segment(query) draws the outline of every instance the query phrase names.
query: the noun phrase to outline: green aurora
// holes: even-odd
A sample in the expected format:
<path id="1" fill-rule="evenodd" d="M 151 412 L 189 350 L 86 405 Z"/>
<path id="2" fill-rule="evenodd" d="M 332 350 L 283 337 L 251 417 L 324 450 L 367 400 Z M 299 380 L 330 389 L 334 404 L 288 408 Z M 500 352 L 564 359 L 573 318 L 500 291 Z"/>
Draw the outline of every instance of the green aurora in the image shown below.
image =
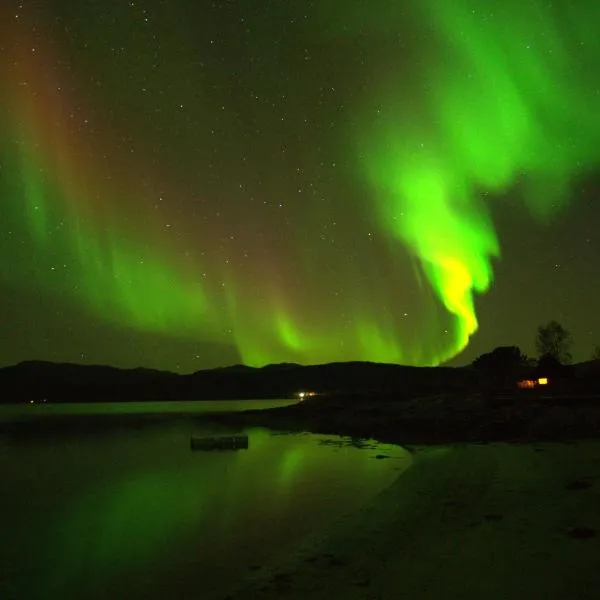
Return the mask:
<path id="1" fill-rule="evenodd" d="M 547 2 L 487 1 L 484 10 L 479 2 L 443 0 L 427 3 L 427 17 L 437 32 L 439 47 L 425 60 L 417 112 L 409 108 L 402 92 L 383 91 L 376 101 L 383 107 L 378 121 L 361 130 L 360 141 L 368 178 L 379 191 L 380 222 L 391 237 L 406 245 L 419 261 L 426 276 L 444 306 L 455 317 L 455 334 L 445 359 L 461 351 L 478 327 L 473 294 L 487 291 L 493 279 L 492 259 L 500 255 L 499 242 L 484 199 L 488 193 L 497 195 L 520 183 L 525 201 L 536 217 L 545 221 L 568 199 L 569 183 L 599 163 L 600 117 L 597 109 L 600 89 L 587 83 L 589 65 L 600 61 L 600 41 L 592 24 L 598 21 L 583 4 L 565 13 L 549 7 Z"/>
<path id="2" fill-rule="evenodd" d="M 74 97 L 55 99 L 56 81 L 47 75 L 52 59 L 49 45 L 34 56 L 22 52 L 28 42 L 23 23 L 6 28 L 0 115 L 3 125 L 2 218 L 9 235 L 2 235 L 0 283 L 56 297 L 67 306 L 74 305 L 96 319 L 124 329 L 234 346 L 241 361 L 254 366 L 274 362 L 320 363 L 341 360 L 365 360 L 422 365 L 440 364 L 462 352 L 477 329 L 476 295 L 488 291 L 493 279 L 493 260 L 500 258 L 500 243 L 491 218 L 490 202 L 502 202 L 502 195 L 517 190 L 534 216 L 544 223 L 568 202 L 571 183 L 597 166 L 600 152 L 599 86 L 589 80 L 590 70 L 600 62 L 600 40 L 595 32 L 600 10 L 580 1 L 561 8 L 543 2 L 489 1 L 483 11 L 478 1 L 435 0 L 410 9 L 410 23 L 418 23 L 426 42 L 411 41 L 419 58 L 406 66 L 404 56 L 387 56 L 365 93 L 353 94 L 345 131 L 332 131 L 330 135 L 354 139 L 360 169 L 343 173 L 368 195 L 363 205 L 346 208 L 356 221 L 365 221 L 370 237 L 357 238 L 353 231 L 337 226 L 336 249 L 313 249 L 313 240 L 323 237 L 324 210 L 303 199 L 302 213 L 287 221 L 276 238 L 277 223 L 239 209 L 232 236 L 213 214 L 195 229 L 175 207 L 151 211 L 144 196 L 157 156 L 138 152 L 133 159 L 116 146 L 110 131 L 93 136 L 71 121 L 80 104 Z M 399 31 L 406 27 L 406 9 L 390 2 L 379 16 L 370 15 L 368 37 L 388 37 L 395 21 Z M 349 9 L 342 33 L 354 39 L 362 18 Z M 274 178 L 263 151 L 253 157 L 255 170 Z M 317 35 L 332 44 L 341 32 L 326 28 Z M 273 198 L 285 197 L 285 185 L 274 186 Z M 184 196 L 185 182 L 170 187 Z M 360 264 L 345 260 L 349 256 L 360 256 Z M 172 229 L 185 232 L 175 238 Z"/>

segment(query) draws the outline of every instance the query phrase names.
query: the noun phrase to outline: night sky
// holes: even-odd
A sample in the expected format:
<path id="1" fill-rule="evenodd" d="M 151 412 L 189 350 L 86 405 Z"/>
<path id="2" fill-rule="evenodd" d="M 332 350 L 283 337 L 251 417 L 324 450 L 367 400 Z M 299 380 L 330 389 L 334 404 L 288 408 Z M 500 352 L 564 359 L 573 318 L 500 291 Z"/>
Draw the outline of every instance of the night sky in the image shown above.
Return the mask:
<path id="1" fill-rule="evenodd" d="M 0 19 L 0 366 L 31 359 L 188 371 L 237 363 L 258 366 L 275 362 L 315 363 L 360 360 L 422 365 L 463 364 L 499 345 L 516 345 L 533 356 L 536 327 L 554 318 L 572 333 L 574 361 L 588 360 L 600 339 L 599 280 L 600 226 L 600 3 L 595 0 L 343 0 L 76 0 L 1 0 Z"/>

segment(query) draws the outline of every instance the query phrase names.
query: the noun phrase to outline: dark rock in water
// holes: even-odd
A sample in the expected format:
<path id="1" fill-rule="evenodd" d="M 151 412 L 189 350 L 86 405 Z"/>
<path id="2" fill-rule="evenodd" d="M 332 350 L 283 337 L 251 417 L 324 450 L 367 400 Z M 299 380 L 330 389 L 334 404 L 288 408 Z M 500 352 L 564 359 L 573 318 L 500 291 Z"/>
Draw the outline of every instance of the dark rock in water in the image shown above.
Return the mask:
<path id="1" fill-rule="evenodd" d="M 235 435 L 231 436 L 207 437 L 190 438 L 190 447 L 192 451 L 233 450 L 248 449 L 249 440 L 247 435 Z"/>
<path id="2" fill-rule="evenodd" d="M 504 515 L 498 514 L 487 514 L 483 516 L 485 517 L 484 518 L 489 521 L 498 521 L 503 519 L 504 517 Z"/>
<path id="3" fill-rule="evenodd" d="M 344 560 L 334 555 L 331 554 L 327 554 L 323 556 L 327 559 L 327 564 L 331 566 L 343 566 L 347 564 L 348 563 Z"/>
<path id="4" fill-rule="evenodd" d="M 568 490 L 582 490 L 587 489 L 591 487 L 591 483 L 585 481 L 579 480 L 575 480 L 570 482 L 569 482 L 565 485 L 565 489 Z"/>
<path id="5" fill-rule="evenodd" d="M 291 586 L 293 581 L 291 575 L 287 573 L 279 573 L 271 578 L 270 583 L 276 591 L 281 591 L 279 592 L 287 591 Z"/>
<path id="6" fill-rule="evenodd" d="M 597 534 L 596 530 L 588 527 L 582 526 L 584 527 L 574 527 L 568 530 L 568 535 L 575 539 L 587 539 L 596 538 Z"/>

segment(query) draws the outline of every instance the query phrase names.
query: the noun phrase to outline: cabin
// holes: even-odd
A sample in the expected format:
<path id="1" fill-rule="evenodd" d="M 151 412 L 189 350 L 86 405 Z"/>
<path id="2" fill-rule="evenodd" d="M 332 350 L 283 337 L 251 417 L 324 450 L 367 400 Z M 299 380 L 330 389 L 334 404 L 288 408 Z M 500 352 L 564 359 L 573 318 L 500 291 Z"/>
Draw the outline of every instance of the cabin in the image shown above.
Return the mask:
<path id="1" fill-rule="evenodd" d="M 517 387 L 520 389 L 532 389 L 536 388 L 540 386 L 545 386 L 549 384 L 549 377 L 539 377 L 535 379 L 524 379 L 517 381 Z"/>

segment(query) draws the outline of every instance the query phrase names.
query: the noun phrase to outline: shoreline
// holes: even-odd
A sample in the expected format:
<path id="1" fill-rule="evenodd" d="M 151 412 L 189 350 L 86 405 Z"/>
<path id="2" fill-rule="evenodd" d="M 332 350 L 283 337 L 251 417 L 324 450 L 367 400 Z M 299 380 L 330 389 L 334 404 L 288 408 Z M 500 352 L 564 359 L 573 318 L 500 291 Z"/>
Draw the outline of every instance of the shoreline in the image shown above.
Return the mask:
<path id="1" fill-rule="evenodd" d="M 303 403 L 287 408 L 216 416 L 216 423 L 238 427 L 260 425 L 277 429 L 370 438 L 403 446 L 413 454 L 413 465 L 359 511 L 339 518 L 326 530 L 301 543 L 292 554 L 250 575 L 228 594 L 215 596 L 215 600 L 337 600 L 395 600 L 406 597 L 415 600 L 522 600 L 540 597 L 551 600 L 596 598 L 600 583 L 600 513 L 600 407 L 595 403 L 538 402 L 519 406 L 510 401 L 488 405 L 480 401 L 462 402 L 456 398 L 444 403 L 423 402 L 418 408 L 402 403 L 341 406 L 336 403 Z"/>
<path id="2" fill-rule="evenodd" d="M 600 498 L 600 440 L 574 443 L 459 445 L 414 448 L 414 464 L 371 502 L 334 522 L 327 530 L 306 540 L 291 554 L 254 573 L 228 593 L 214 597 L 219 600 L 338 599 L 390 600 L 400 598 L 432 600 L 531 599 L 596 598 L 600 580 L 597 564 L 600 559 L 600 517 L 596 509 Z"/>
<path id="3" fill-rule="evenodd" d="M 407 400 L 391 400 L 380 402 L 375 399 L 363 398 L 354 401 L 343 398 L 313 398 L 291 406 L 264 410 L 252 410 L 235 413 L 206 415 L 212 422 L 236 427 L 263 426 L 294 431 L 303 430 L 318 433 L 367 438 L 400 445 L 436 445 L 445 444 L 506 442 L 525 443 L 566 441 L 600 438 L 600 397 L 568 398 L 507 395 L 498 397 L 479 394 L 470 396 L 460 395 L 435 395 Z"/>

